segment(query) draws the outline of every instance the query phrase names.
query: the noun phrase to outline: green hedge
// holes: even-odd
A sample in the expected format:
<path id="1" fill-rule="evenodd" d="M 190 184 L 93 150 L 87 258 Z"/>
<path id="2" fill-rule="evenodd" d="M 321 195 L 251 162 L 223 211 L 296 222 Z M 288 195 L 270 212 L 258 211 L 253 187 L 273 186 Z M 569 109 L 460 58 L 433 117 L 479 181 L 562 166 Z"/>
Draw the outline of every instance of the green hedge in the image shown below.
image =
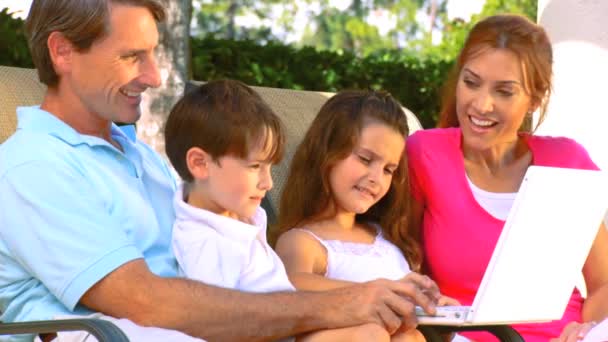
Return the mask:
<path id="1" fill-rule="evenodd" d="M 12 18 L 6 7 L 0 11 L 0 65 L 16 66 L 32 68 L 33 67 L 24 31 L 24 27 L 23 20 L 16 18 Z"/>
<path id="2" fill-rule="evenodd" d="M 262 47 L 251 41 L 242 41 L 220 40 L 210 37 L 203 39 L 192 39 L 192 63 L 193 79 L 206 80 L 221 78 L 236 78 L 248 84 L 272 87 L 336 92 L 341 89 L 383 89 L 390 92 L 419 117 L 424 127 L 434 127 L 437 118 L 439 99 L 439 89 L 453 61 L 431 55 L 419 56 L 402 51 L 392 50 L 379 52 L 364 58 L 359 58 L 352 54 L 321 51 L 308 47 L 299 49 L 273 41 Z"/>
<path id="3" fill-rule="evenodd" d="M 309 46 L 300 49 L 273 41 L 262 47 L 252 41 L 240 41 L 222 40 L 208 37 L 204 39 L 192 38 L 192 74 L 194 79 L 203 80 L 222 78 L 234 78 L 251 85 L 272 87 L 336 92 L 342 89 L 383 89 L 390 92 L 418 116 L 424 127 L 431 127 L 435 125 L 439 102 L 438 91 L 452 61 L 431 54 L 422 56 L 396 50 L 380 51 L 362 59 L 350 53 L 339 53 L 324 51 L 317 51 Z M 5 65 L 25 67 L 33 67 L 25 38 L 22 19 L 13 19 L 5 9 L 0 12 L 0 64 Z"/>

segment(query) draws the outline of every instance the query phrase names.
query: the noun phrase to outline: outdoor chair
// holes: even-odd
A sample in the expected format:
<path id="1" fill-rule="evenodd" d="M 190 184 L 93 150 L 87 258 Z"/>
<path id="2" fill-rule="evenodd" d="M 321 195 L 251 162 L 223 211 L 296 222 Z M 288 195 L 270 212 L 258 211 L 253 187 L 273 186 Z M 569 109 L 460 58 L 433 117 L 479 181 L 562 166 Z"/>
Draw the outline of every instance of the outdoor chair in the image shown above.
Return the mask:
<path id="1" fill-rule="evenodd" d="M 280 192 L 286 180 L 289 164 L 297 146 L 301 140 L 307 128 L 322 105 L 333 94 L 316 92 L 280 89 L 261 87 L 254 87 L 282 119 L 285 125 L 287 136 L 286 156 L 280 164 L 273 168 L 274 187 L 269 193 L 263 204 L 268 213 L 270 223 L 276 222 Z M 44 94 L 45 86 L 39 83 L 36 70 L 0 66 L 0 145 L 16 130 L 16 114 L 15 110 L 17 106 L 40 104 Z M 128 341 L 127 337 L 112 323 L 98 319 L 74 319 L 72 320 L 61 320 L 15 323 L 0 323 L 0 335 L 25 334 L 36 334 L 63 331 L 85 330 L 97 337 L 99 341 Z M 430 326 L 419 327 L 429 342 L 443 341 L 440 333 L 469 330 L 467 331 L 480 330 L 489 331 L 504 341 L 515 342 L 524 340 L 509 326 L 464 327 L 458 328 Z M 411 133 L 422 128 L 414 114 L 406 110 L 409 125 Z M 194 86 L 189 82 L 189 87 Z"/>

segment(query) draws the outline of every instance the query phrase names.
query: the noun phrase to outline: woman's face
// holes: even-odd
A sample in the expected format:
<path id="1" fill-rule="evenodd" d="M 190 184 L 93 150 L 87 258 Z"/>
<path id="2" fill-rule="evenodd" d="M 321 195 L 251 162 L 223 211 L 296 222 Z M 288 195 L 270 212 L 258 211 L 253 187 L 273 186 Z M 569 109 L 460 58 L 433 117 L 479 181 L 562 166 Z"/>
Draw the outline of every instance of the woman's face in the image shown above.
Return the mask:
<path id="1" fill-rule="evenodd" d="M 463 134 L 463 144 L 468 148 L 476 150 L 485 150 L 516 141 L 519 128 L 528 112 L 534 110 L 530 96 L 525 88 L 524 77 L 520 60 L 513 52 L 505 49 L 487 49 L 470 58 L 464 65 L 460 73 L 456 89 L 456 108 L 458 120 Z"/>

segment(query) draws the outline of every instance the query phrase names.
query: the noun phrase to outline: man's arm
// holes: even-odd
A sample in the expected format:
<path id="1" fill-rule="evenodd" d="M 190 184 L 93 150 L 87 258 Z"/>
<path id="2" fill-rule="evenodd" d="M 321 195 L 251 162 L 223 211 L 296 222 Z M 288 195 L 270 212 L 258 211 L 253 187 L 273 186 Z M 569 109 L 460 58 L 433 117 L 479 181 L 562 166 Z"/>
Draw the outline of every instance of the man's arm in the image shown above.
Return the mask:
<path id="1" fill-rule="evenodd" d="M 432 301 L 426 294 L 428 290 L 435 291 L 434 284 L 421 277 L 405 282 L 396 282 L 381 280 L 325 292 L 287 292 L 263 294 L 247 293 L 215 287 L 187 279 L 158 277 L 149 271 L 142 258 L 123 265 L 105 277 L 85 293 L 80 303 L 92 309 L 114 317 L 127 318 L 143 326 L 153 326 L 178 330 L 194 336 L 214 341 L 237 340 L 266 341 L 314 330 L 349 326 L 372 322 L 383 325 L 393 332 L 403 324 L 414 326 L 416 322 L 413 312 L 415 302 L 433 311 Z"/>

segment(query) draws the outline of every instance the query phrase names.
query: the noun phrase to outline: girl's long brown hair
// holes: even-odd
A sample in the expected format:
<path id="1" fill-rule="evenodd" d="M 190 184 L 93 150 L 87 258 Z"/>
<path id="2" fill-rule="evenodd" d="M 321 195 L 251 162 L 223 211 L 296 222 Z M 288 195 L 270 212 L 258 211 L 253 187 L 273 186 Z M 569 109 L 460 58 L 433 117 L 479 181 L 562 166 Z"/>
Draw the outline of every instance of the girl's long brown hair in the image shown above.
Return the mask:
<path id="1" fill-rule="evenodd" d="M 328 213 L 327 208 L 335 208 L 329 181 L 329 173 L 333 166 L 350 155 L 357 144 L 361 132 L 365 125 L 371 122 L 379 122 L 385 124 L 407 138 L 409 131 L 405 114 L 400 104 L 389 93 L 370 91 L 342 91 L 327 101 L 320 110 L 297 149 L 290 166 L 288 177 L 281 196 L 279 215 L 279 231 L 284 232 L 295 227 L 301 227 L 310 223 L 330 218 L 333 213 Z M 386 195 L 366 212 L 355 217 L 356 222 L 376 223 L 380 225 L 386 238 L 400 248 L 413 270 L 418 270 L 421 263 L 421 255 L 417 233 L 410 230 L 408 223 L 410 199 L 406 156 L 404 151 L 397 168 L 394 172 L 390 187 Z"/>
<path id="2" fill-rule="evenodd" d="M 438 127 L 459 127 L 456 111 L 456 88 L 462 68 L 468 61 L 489 48 L 496 49 L 502 49 L 510 51 L 517 55 L 521 63 L 525 89 L 531 97 L 533 103 L 537 104 L 540 109 L 540 116 L 536 126 L 540 125 L 546 116 L 546 110 L 551 91 L 552 73 L 552 64 L 553 60 L 551 43 L 544 29 L 523 16 L 510 14 L 504 14 L 487 17 L 478 23 L 472 28 L 458 57 L 443 87 L 442 102 Z"/>

